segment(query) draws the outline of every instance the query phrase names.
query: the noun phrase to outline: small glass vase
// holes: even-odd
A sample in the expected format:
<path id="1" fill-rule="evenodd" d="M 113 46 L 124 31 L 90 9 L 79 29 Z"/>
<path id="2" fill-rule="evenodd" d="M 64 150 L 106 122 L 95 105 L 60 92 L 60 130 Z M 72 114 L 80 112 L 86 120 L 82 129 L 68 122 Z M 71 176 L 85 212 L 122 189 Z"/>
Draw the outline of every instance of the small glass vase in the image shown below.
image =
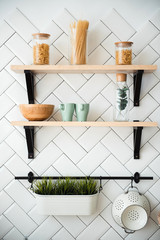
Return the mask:
<path id="1" fill-rule="evenodd" d="M 114 120 L 117 121 L 129 121 L 129 88 L 126 82 L 126 74 L 117 74 L 117 82 L 115 102 L 114 113 Z"/>

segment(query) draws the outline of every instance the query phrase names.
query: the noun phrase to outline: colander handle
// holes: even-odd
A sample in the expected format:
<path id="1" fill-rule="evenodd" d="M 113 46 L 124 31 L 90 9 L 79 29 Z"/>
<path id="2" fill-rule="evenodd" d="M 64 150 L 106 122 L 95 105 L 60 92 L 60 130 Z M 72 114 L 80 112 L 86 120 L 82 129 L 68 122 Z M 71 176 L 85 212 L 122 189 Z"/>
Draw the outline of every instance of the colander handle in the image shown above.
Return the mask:
<path id="1" fill-rule="evenodd" d="M 140 194 L 140 193 L 137 187 L 133 186 L 134 187 L 129 187 L 126 192 L 127 194 L 129 191 L 129 189 L 134 189 L 132 188 L 136 189 L 139 194 Z"/>
<path id="2" fill-rule="evenodd" d="M 129 234 L 133 234 L 135 231 L 134 230 L 124 229 L 125 233 Z"/>

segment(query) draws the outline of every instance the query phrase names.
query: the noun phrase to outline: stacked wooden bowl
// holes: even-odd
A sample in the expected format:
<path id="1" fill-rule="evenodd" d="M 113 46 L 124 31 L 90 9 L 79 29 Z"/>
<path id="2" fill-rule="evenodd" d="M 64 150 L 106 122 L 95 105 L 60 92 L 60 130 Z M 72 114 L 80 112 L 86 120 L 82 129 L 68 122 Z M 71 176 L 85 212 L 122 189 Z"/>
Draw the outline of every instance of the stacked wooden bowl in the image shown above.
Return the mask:
<path id="1" fill-rule="evenodd" d="M 42 121 L 48 119 L 52 114 L 54 109 L 54 105 L 44 104 L 20 104 L 19 107 L 21 112 L 24 117 L 30 121 Z"/>

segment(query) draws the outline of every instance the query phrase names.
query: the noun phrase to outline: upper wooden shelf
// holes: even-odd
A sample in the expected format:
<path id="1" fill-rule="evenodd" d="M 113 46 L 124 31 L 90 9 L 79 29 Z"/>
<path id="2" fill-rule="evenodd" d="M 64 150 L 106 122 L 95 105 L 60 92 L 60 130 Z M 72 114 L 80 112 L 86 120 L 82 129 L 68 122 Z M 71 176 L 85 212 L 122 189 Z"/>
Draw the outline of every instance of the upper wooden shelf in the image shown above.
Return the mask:
<path id="1" fill-rule="evenodd" d="M 100 74 L 109 73 L 122 73 L 120 72 L 127 73 L 133 73 L 138 71 L 139 70 L 144 70 L 145 73 L 151 73 L 157 69 L 157 65 L 11 65 L 11 70 L 12 70 L 17 73 L 24 73 L 24 70 L 29 70 L 33 72 L 34 73 L 69 73 L 67 74 L 74 73 L 76 74 L 81 73 L 102 73 Z"/>
<path id="2" fill-rule="evenodd" d="M 89 121 L 83 122 L 76 122 L 72 121 L 68 122 L 56 121 L 14 121 L 10 123 L 15 126 L 51 126 L 49 127 L 56 126 L 60 126 L 65 127 L 69 126 L 71 127 L 76 126 L 81 127 L 79 126 L 88 127 L 157 127 L 158 125 L 158 123 L 156 122 L 93 122 Z"/>

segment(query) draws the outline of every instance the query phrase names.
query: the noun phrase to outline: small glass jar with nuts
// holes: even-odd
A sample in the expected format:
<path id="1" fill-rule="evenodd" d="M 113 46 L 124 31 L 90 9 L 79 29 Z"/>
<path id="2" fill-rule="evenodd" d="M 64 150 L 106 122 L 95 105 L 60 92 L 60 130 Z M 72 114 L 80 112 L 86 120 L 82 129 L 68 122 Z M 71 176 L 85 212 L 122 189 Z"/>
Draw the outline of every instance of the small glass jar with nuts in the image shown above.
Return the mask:
<path id="1" fill-rule="evenodd" d="M 32 34 L 33 38 L 33 64 L 40 65 L 49 64 L 49 45 L 48 41 L 49 41 L 50 34 L 42 33 L 34 33 L 36 34 Z"/>
<path id="2" fill-rule="evenodd" d="M 117 42 L 115 43 L 116 47 L 115 52 L 115 56 L 116 64 L 119 65 L 131 65 L 132 63 L 132 46 L 133 42 Z"/>

